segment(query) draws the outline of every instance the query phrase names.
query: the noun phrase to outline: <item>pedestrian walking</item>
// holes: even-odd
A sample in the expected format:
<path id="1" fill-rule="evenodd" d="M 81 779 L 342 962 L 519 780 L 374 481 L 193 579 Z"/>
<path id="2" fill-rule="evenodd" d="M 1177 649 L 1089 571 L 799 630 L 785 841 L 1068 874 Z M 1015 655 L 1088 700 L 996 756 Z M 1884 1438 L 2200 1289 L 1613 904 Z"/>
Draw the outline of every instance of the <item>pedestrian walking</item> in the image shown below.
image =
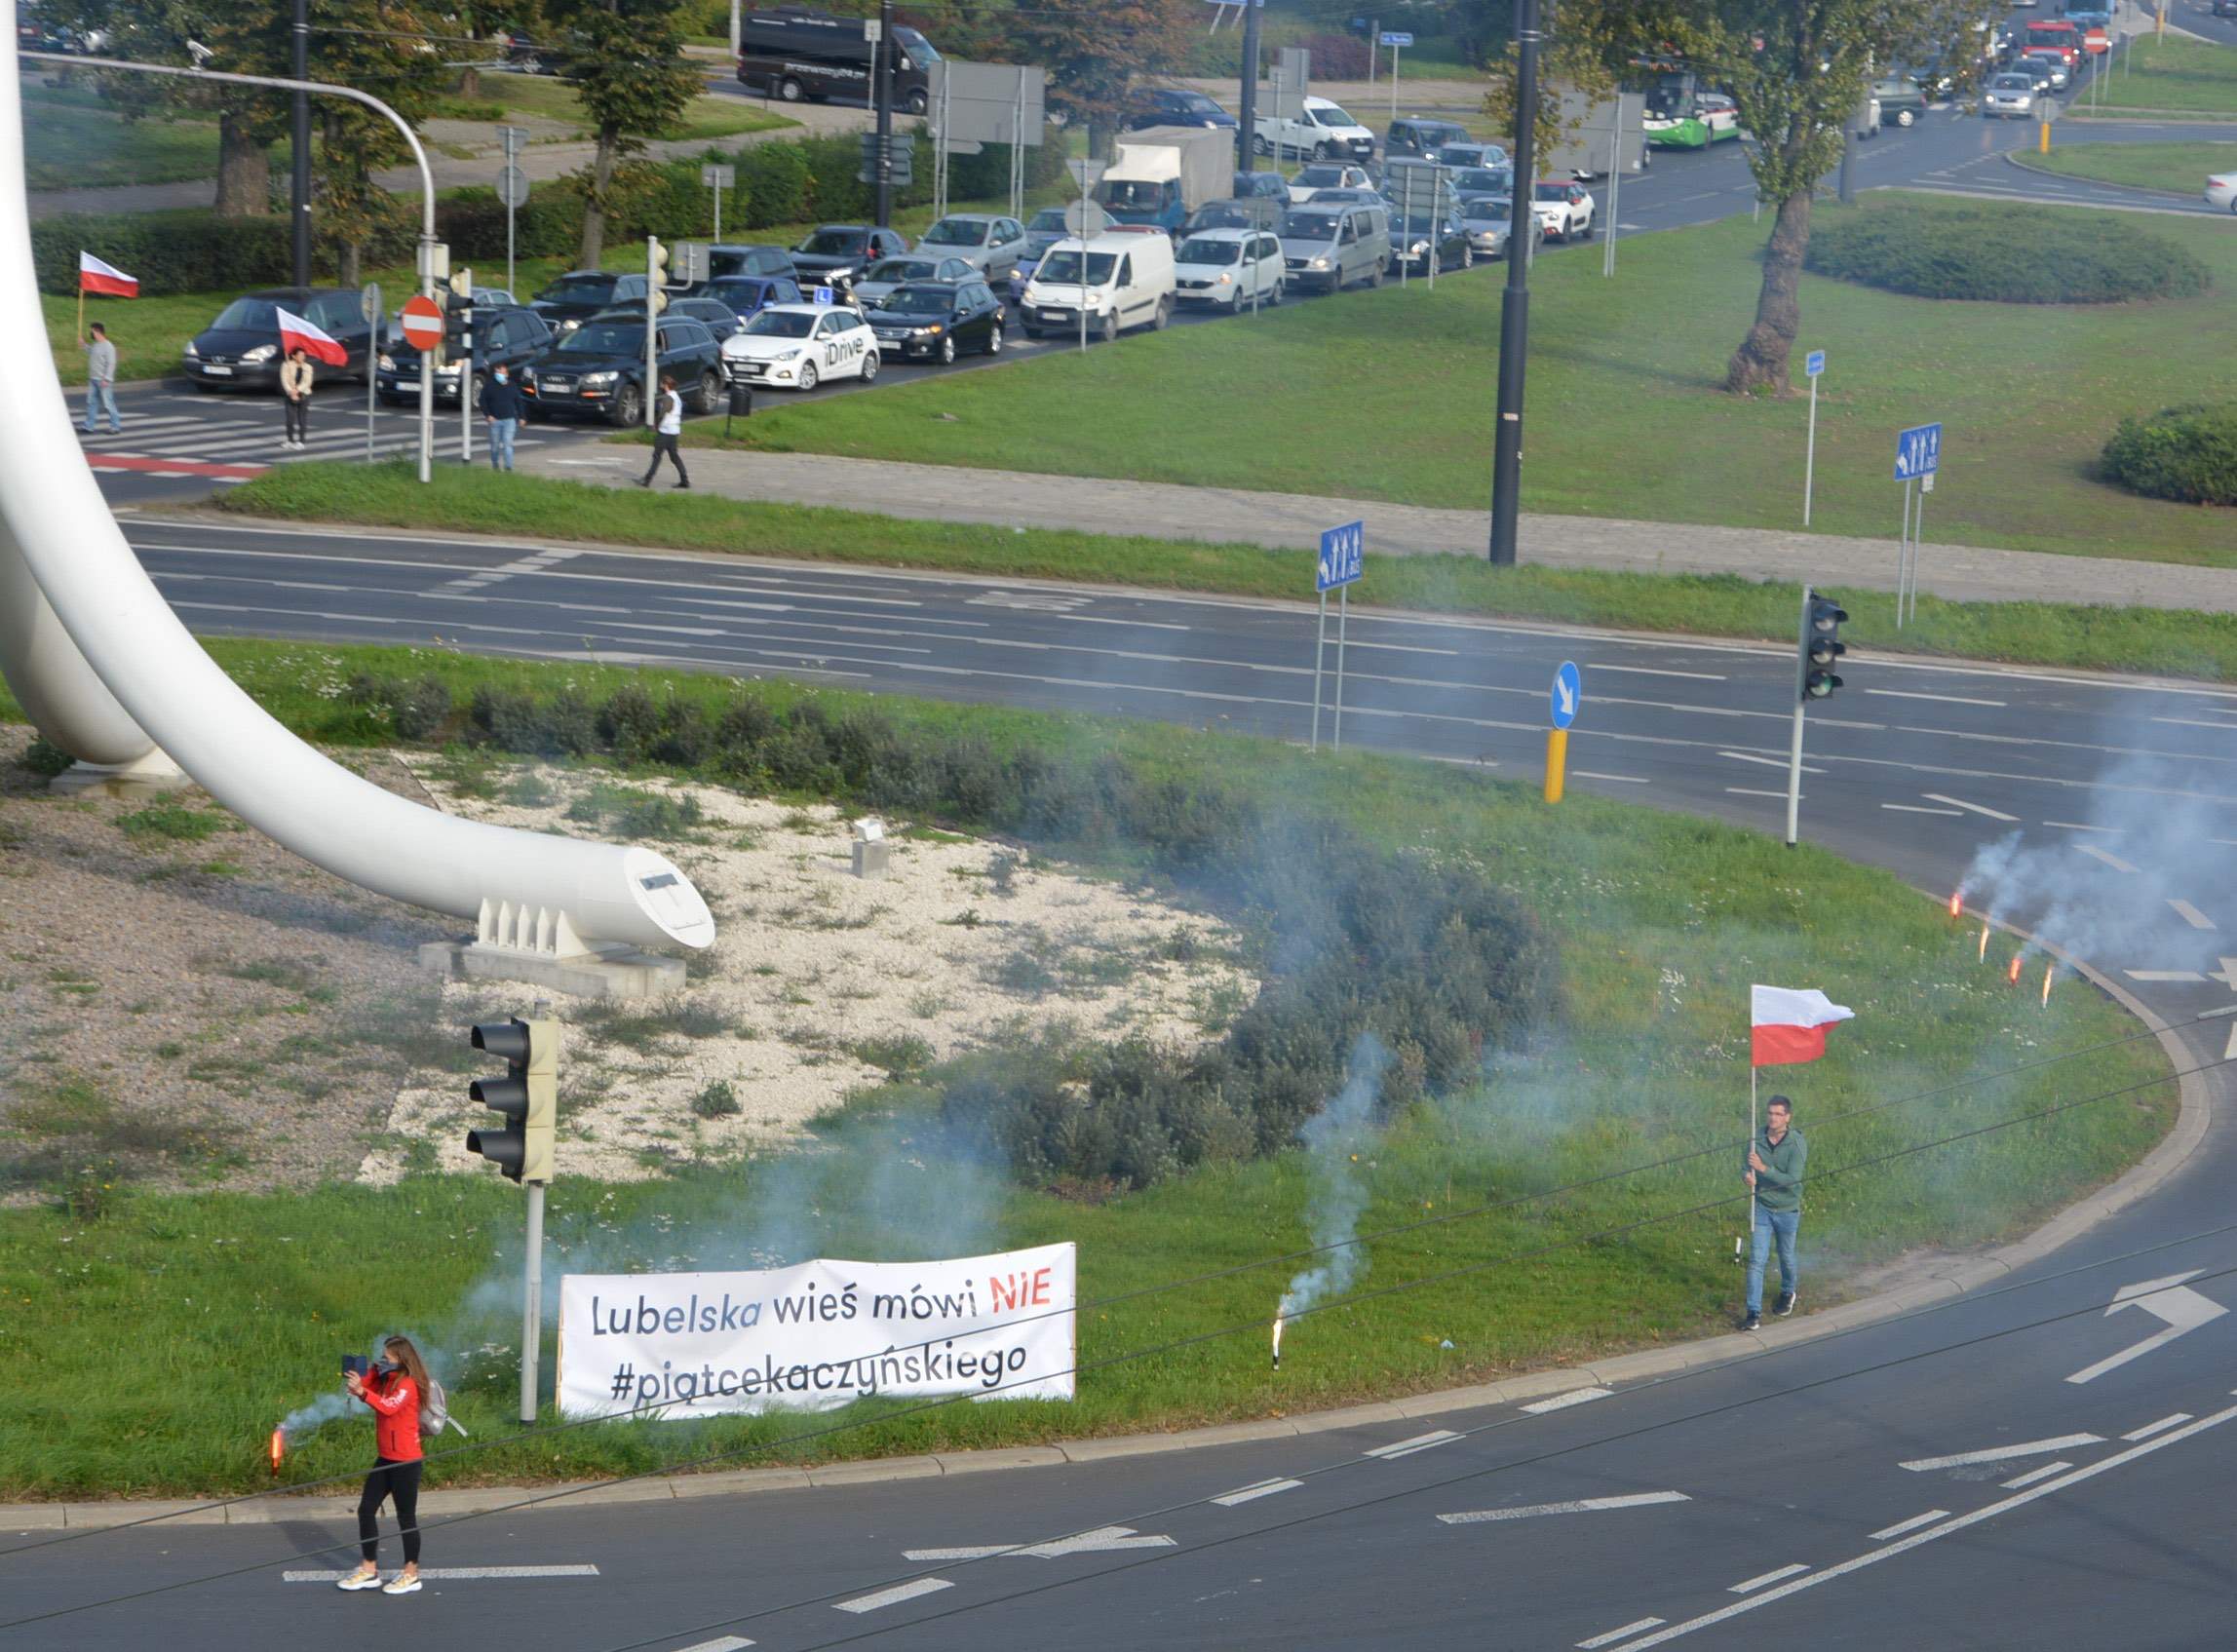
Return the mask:
<path id="1" fill-rule="evenodd" d="M 665 454 L 673 463 L 678 478 L 675 487 L 687 490 L 691 484 L 681 459 L 678 442 L 681 429 L 682 404 L 673 374 L 663 374 L 657 407 L 652 460 L 645 475 L 639 479 L 640 486 L 649 488 Z"/>
<path id="2" fill-rule="evenodd" d="M 482 397 L 487 428 L 490 465 L 494 471 L 514 471 L 514 447 L 519 425 L 525 405 L 519 387 L 512 383 L 508 367 L 501 365 L 493 369 Z"/>
<path id="3" fill-rule="evenodd" d="M 315 375 L 309 352 L 299 345 L 289 351 L 281 370 L 280 382 L 286 409 L 286 436 L 283 446 L 295 450 L 307 449 L 307 412 Z"/>
<path id="4" fill-rule="evenodd" d="M 111 433 L 121 433 L 121 420 L 114 391 L 114 385 L 119 360 L 116 345 L 109 339 L 104 323 L 95 322 L 80 339 L 86 353 L 88 375 L 83 428 L 87 434 L 96 434 L 98 411 L 105 406 Z"/>
<path id="5" fill-rule="evenodd" d="M 366 1479 L 358 1509 L 362 1563 L 338 1583 L 345 1592 L 380 1588 L 385 1594 L 404 1594 L 420 1591 L 420 1534 L 415 1511 L 423 1467 L 423 1407 L 435 1403 L 440 1416 L 441 1395 L 414 1344 L 402 1335 L 386 1338 L 382 1358 L 364 1373 L 351 1369 L 344 1378 L 350 1393 L 375 1412 L 376 1455 L 374 1467 Z M 376 1515 L 383 1501 L 394 1502 L 405 1555 L 405 1568 L 384 1585 L 379 1578 Z"/>
<path id="6" fill-rule="evenodd" d="M 1796 1304 L 1798 1280 L 1796 1246 L 1807 1148 L 1803 1134 L 1792 1125 L 1793 1106 L 1789 1097 L 1774 1095 L 1765 1104 L 1765 1124 L 1749 1145 L 1744 1180 L 1754 1190 L 1755 1219 L 1747 1282 L 1746 1313 L 1742 1329 L 1759 1329 L 1764 1277 L 1770 1249 L 1775 1241 L 1781 1273 L 1781 1291 L 1772 1309 L 1777 1318 L 1791 1316 Z"/>

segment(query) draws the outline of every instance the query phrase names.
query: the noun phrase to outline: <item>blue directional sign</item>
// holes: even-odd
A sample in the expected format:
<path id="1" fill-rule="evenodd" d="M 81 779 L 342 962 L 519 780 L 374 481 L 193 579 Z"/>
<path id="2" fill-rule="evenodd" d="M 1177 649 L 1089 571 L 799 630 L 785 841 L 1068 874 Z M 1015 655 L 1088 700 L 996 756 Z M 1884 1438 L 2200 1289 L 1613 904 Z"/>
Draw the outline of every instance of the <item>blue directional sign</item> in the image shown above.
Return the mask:
<path id="1" fill-rule="evenodd" d="M 1943 427 L 1940 422 L 1903 430 L 1899 435 L 1894 469 L 1894 480 L 1910 480 L 1935 473 L 1938 469 Z"/>
<path id="2" fill-rule="evenodd" d="M 829 306 L 835 304 L 835 290 L 832 287 L 826 285 L 813 288 L 812 301 L 815 305 Z"/>
<path id="3" fill-rule="evenodd" d="M 1551 702 L 1551 716 L 1554 728 L 1566 730 L 1574 720 L 1581 703 L 1581 674 L 1575 663 L 1564 660 L 1558 670 L 1553 680 Z"/>
<path id="4" fill-rule="evenodd" d="M 1356 521 L 1322 532 L 1317 571 L 1317 591 L 1324 593 L 1355 582 L 1362 577 L 1364 562 L 1364 521 Z"/>
<path id="5" fill-rule="evenodd" d="M 1383 31 L 1379 37 L 1380 43 L 1383 47 L 1406 48 L 1413 46 L 1415 38 L 1411 32 Z"/>
<path id="6" fill-rule="evenodd" d="M 1813 378 L 1822 374 L 1826 366 L 1826 351 L 1816 350 L 1808 353 L 1805 359 L 1805 370 L 1806 376 Z"/>

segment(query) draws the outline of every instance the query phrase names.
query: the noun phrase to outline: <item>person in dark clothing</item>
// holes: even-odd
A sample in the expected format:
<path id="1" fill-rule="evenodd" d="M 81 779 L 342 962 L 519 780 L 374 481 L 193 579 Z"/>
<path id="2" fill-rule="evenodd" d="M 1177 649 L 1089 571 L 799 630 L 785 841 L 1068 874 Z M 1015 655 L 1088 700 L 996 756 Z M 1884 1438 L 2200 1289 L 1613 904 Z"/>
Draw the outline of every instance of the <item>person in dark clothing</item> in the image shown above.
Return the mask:
<path id="1" fill-rule="evenodd" d="M 687 490 L 691 484 L 680 457 L 679 441 L 683 405 L 673 374 L 662 374 L 657 408 L 652 461 L 639 484 L 649 489 L 664 455 L 674 464 L 678 480 L 675 486 Z"/>
<path id="2" fill-rule="evenodd" d="M 510 471 L 514 469 L 514 443 L 524 407 L 523 399 L 518 386 L 512 383 L 509 368 L 501 365 L 494 368 L 482 392 L 482 399 L 489 439 L 489 459 L 492 470 Z"/>
<path id="3" fill-rule="evenodd" d="M 379 1588 L 387 1594 L 404 1594 L 420 1591 L 420 1540 L 415 1509 L 423 1466 L 421 1411 L 424 1397 L 431 1393 L 431 1378 L 421 1356 L 407 1337 L 392 1336 L 383 1345 L 383 1357 L 366 1375 L 351 1370 L 345 1380 L 351 1394 L 375 1411 L 377 1460 L 366 1479 L 358 1510 L 362 1564 L 338 1583 L 346 1592 Z M 406 1563 L 396 1577 L 382 1585 L 377 1569 L 377 1513 L 384 1500 L 394 1500 Z"/>

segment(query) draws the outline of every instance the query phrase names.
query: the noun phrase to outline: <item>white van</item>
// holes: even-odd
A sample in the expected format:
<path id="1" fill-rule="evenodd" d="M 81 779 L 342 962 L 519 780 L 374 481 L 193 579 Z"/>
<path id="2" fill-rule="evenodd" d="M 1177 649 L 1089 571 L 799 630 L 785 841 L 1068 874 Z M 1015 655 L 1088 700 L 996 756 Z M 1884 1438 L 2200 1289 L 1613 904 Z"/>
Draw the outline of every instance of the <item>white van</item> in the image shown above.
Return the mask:
<path id="1" fill-rule="evenodd" d="M 1372 158 L 1375 146 L 1374 134 L 1332 100 L 1309 95 L 1301 100 L 1301 117 L 1295 120 L 1270 115 L 1259 116 L 1254 122 L 1253 150 L 1258 155 L 1292 156 L 1322 160 L 1351 160 L 1365 163 Z"/>
<path id="2" fill-rule="evenodd" d="M 1176 283 L 1173 243 L 1162 231 L 1109 231 L 1084 241 L 1069 237 L 1054 244 L 1041 259 L 1022 294 L 1018 316 L 1027 337 L 1037 339 L 1049 332 L 1078 332 L 1084 309 L 1088 334 L 1108 341 L 1127 329 L 1141 327 L 1164 328 L 1175 304 Z"/>

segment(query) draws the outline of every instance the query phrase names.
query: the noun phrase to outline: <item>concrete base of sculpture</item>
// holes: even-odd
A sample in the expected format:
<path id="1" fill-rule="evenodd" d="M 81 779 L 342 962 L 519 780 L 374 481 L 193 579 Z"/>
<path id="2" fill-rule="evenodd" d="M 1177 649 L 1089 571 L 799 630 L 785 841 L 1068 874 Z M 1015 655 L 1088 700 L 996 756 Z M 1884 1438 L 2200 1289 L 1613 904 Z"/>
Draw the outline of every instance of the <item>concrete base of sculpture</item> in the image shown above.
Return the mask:
<path id="1" fill-rule="evenodd" d="M 68 794 L 94 793 L 125 799 L 140 799 L 161 792 L 184 788 L 195 783 L 161 749 L 154 749 L 129 763 L 112 765 L 77 761 L 69 769 L 50 780 L 51 791 Z"/>
<path id="2" fill-rule="evenodd" d="M 682 960 L 620 944 L 598 946 L 565 956 L 484 943 L 466 937 L 456 941 L 424 943 L 417 952 L 422 970 L 451 979 L 506 980 L 532 983 L 581 997 L 619 999 L 653 997 L 682 991 L 687 980 Z"/>

